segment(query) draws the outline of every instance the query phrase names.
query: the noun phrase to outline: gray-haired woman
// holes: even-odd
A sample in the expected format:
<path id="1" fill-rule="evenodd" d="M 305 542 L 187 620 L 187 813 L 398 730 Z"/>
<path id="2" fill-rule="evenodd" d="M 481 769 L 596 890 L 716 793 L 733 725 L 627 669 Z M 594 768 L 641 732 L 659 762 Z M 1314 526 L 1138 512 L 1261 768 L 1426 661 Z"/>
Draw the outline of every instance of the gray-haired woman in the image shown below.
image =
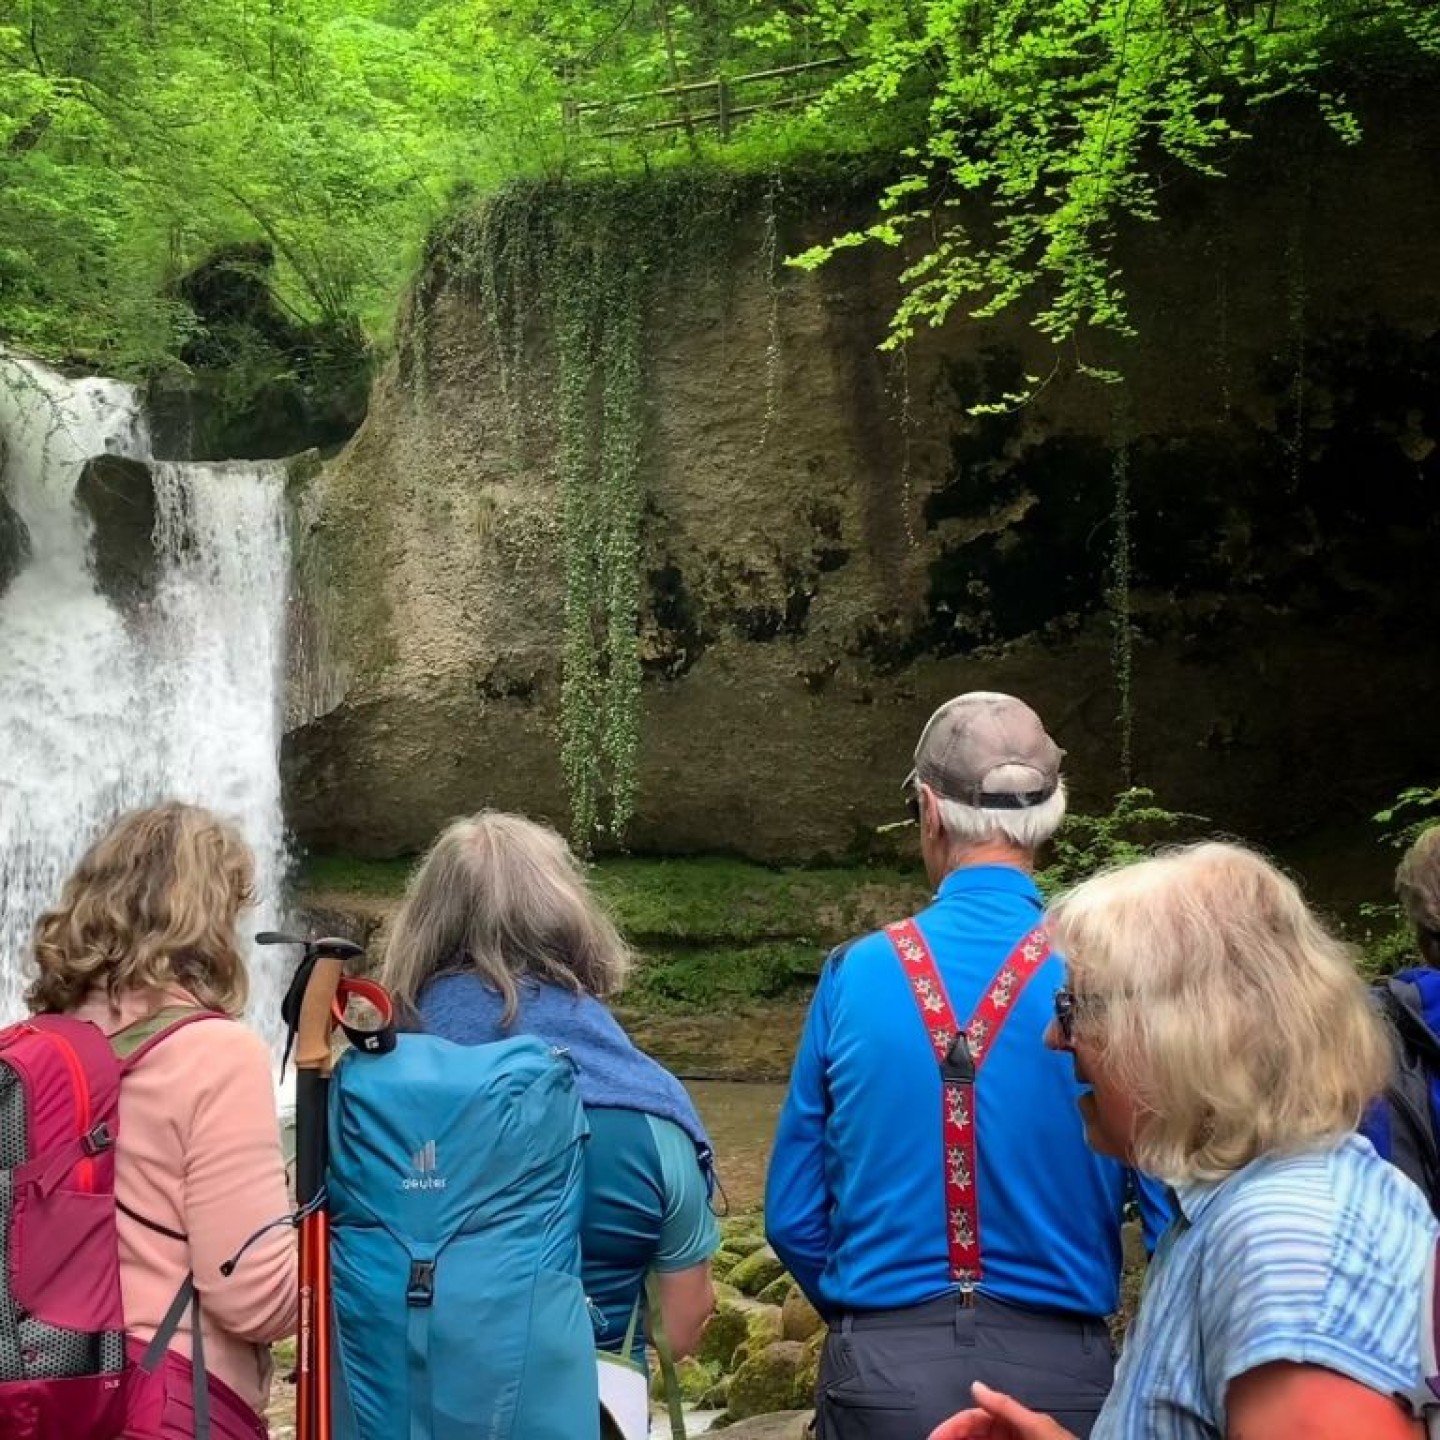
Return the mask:
<path id="1" fill-rule="evenodd" d="M 1440 1232 L 1421 1193 L 1353 1133 L 1365 1107 L 1388 1078 L 1389 1045 L 1346 950 L 1310 913 L 1295 886 L 1261 857 L 1238 846 L 1207 843 L 1100 875 L 1062 898 L 1049 912 L 1054 944 L 1067 957 L 1068 985 L 1058 993 L 1049 1044 L 1070 1053 L 1086 1093 L 1079 1102 L 1091 1147 L 1123 1158 L 1177 1187 L 1180 1214 L 1162 1241 L 1112 1391 L 1092 1434 L 1101 1440 L 1419 1440 L 1424 1410 L 1438 1403 L 1424 1382 L 1435 1370 L 1426 1288 Z M 940 1426 L 930 1440 L 1062 1440 L 1062 1427 L 999 1393 L 977 1388 L 977 1406 Z"/>
<path id="2" fill-rule="evenodd" d="M 597 1311 L 602 1405 L 625 1440 L 647 1434 L 648 1399 L 642 1295 L 647 1273 L 655 1272 L 665 1334 L 677 1355 L 691 1352 L 714 1305 L 709 1262 L 720 1240 L 709 1205 L 711 1150 L 699 1117 L 679 1081 L 632 1044 L 603 1001 L 621 988 L 631 955 L 590 890 L 580 865 L 556 831 L 517 815 L 485 810 L 444 830 L 412 879 L 387 945 L 384 981 L 399 1002 L 417 1011 L 427 1031 L 458 1043 L 478 1044 L 526 1032 L 567 1050 L 574 1060 L 592 1134 L 586 1154 L 582 1261 L 585 1290 Z"/>

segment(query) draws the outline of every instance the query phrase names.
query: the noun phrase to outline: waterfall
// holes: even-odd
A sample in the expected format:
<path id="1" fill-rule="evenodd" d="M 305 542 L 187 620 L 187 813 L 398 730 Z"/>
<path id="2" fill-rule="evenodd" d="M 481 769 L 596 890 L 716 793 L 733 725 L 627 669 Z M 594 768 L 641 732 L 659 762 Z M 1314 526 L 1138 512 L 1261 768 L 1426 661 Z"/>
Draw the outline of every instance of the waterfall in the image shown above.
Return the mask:
<path id="1" fill-rule="evenodd" d="M 28 552 L 0 595 L 0 1021 L 22 1013 L 30 930 L 88 844 L 123 810 L 174 798 L 204 805 L 238 824 L 256 855 L 259 904 L 240 918 L 245 935 L 275 922 L 286 862 L 278 774 L 284 675 L 284 621 L 289 568 L 282 466 L 274 462 L 180 463 L 152 461 L 147 427 L 135 390 L 114 380 L 72 380 L 0 349 L 0 496 L 28 534 Z M 97 573 L 94 525 L 75 492 L 88 459 L 108 454 L 146 463 L 153 481 L 152 580 L 142 600 L 121 603 L 105 592 Z M 250 948 L 251 1019 L 273 1042 L 278 1032 L 282 971 L 295 957 Z"/>

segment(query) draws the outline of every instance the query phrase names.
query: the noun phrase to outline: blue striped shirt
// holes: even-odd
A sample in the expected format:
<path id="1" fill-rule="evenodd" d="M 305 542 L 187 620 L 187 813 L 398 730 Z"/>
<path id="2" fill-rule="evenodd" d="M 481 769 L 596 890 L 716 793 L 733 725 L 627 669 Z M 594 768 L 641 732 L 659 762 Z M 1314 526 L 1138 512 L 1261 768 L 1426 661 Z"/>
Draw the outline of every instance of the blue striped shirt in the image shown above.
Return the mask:
<path id="1" fill-rule="evenodd" d="M 1218 1440 L 1226 1433 L 1225 1402 L 1229 1383 L 1257 1367 L 1282 1361 L 1325 1367 L 1383 1394 L 1409 1395 L 1421 1384 L 1424 1282 L 1438 1227 L 1421 1192 L 1376 1154 L 1368 1141 L 1352 1136 L 1331 1146 L 1291 1155 L 1262 1157 L 1222 1182 L 1179 1187 L 1181 1215 L 1163 1237 L 1107 1403 L 1091 1440 Z"/>

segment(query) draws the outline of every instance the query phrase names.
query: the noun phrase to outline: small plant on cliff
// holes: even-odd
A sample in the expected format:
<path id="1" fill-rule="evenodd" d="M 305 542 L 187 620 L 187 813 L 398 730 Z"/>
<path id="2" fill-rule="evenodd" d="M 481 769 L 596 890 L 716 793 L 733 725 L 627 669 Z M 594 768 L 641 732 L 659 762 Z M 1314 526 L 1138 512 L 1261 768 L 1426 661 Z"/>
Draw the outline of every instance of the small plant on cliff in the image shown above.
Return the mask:
<path id="1" fill-rule="evenodd" d="M 1142 787 L 1133 787 L 1118 793 L 1109 811 L 1102 814 L 1070 813 L 1050 846 L 1049 863 L 1037 874 L 1037 882 L 1045 895 L 1053 895 L 1083 881 L 1100 869 L 1144 858 L 1160 843 L 1178 841 L 1201 830 L 1207 822 L 1203 816 L 1170 810 L 1159 804 L 1153 791 Z"/>

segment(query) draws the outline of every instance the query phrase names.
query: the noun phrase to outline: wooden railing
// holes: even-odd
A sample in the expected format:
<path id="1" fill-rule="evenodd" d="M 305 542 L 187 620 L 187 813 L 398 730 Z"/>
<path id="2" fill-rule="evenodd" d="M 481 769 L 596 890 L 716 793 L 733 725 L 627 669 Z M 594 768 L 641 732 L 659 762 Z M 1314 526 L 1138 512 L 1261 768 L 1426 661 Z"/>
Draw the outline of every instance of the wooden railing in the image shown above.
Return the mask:
<path id="1" fill-rule="evenodd" d="M 738 104 L 734 102 L 754 87 L 852 63 L 845 57 L 835 57 L 731 77 L 719 76 L 704 80 L 662 87 L 614 99 L 564 103 L 564 117 L 571 126 L 582 127 L 589 116 L 613 120 L 624 111 L 658 101 L 673 103 L 680 113 L 664 118 L 638 121 L 589 132 L 597 138 L 613 138 L 655 132 L 715 125 L 722 141 L 729 140 L 735 121 L 757 113 L 801 105 L 823 93 L 819 88 L 787 93 Z M 691 102 L 713 107 L 696 112 L 691 110 Z"/>

